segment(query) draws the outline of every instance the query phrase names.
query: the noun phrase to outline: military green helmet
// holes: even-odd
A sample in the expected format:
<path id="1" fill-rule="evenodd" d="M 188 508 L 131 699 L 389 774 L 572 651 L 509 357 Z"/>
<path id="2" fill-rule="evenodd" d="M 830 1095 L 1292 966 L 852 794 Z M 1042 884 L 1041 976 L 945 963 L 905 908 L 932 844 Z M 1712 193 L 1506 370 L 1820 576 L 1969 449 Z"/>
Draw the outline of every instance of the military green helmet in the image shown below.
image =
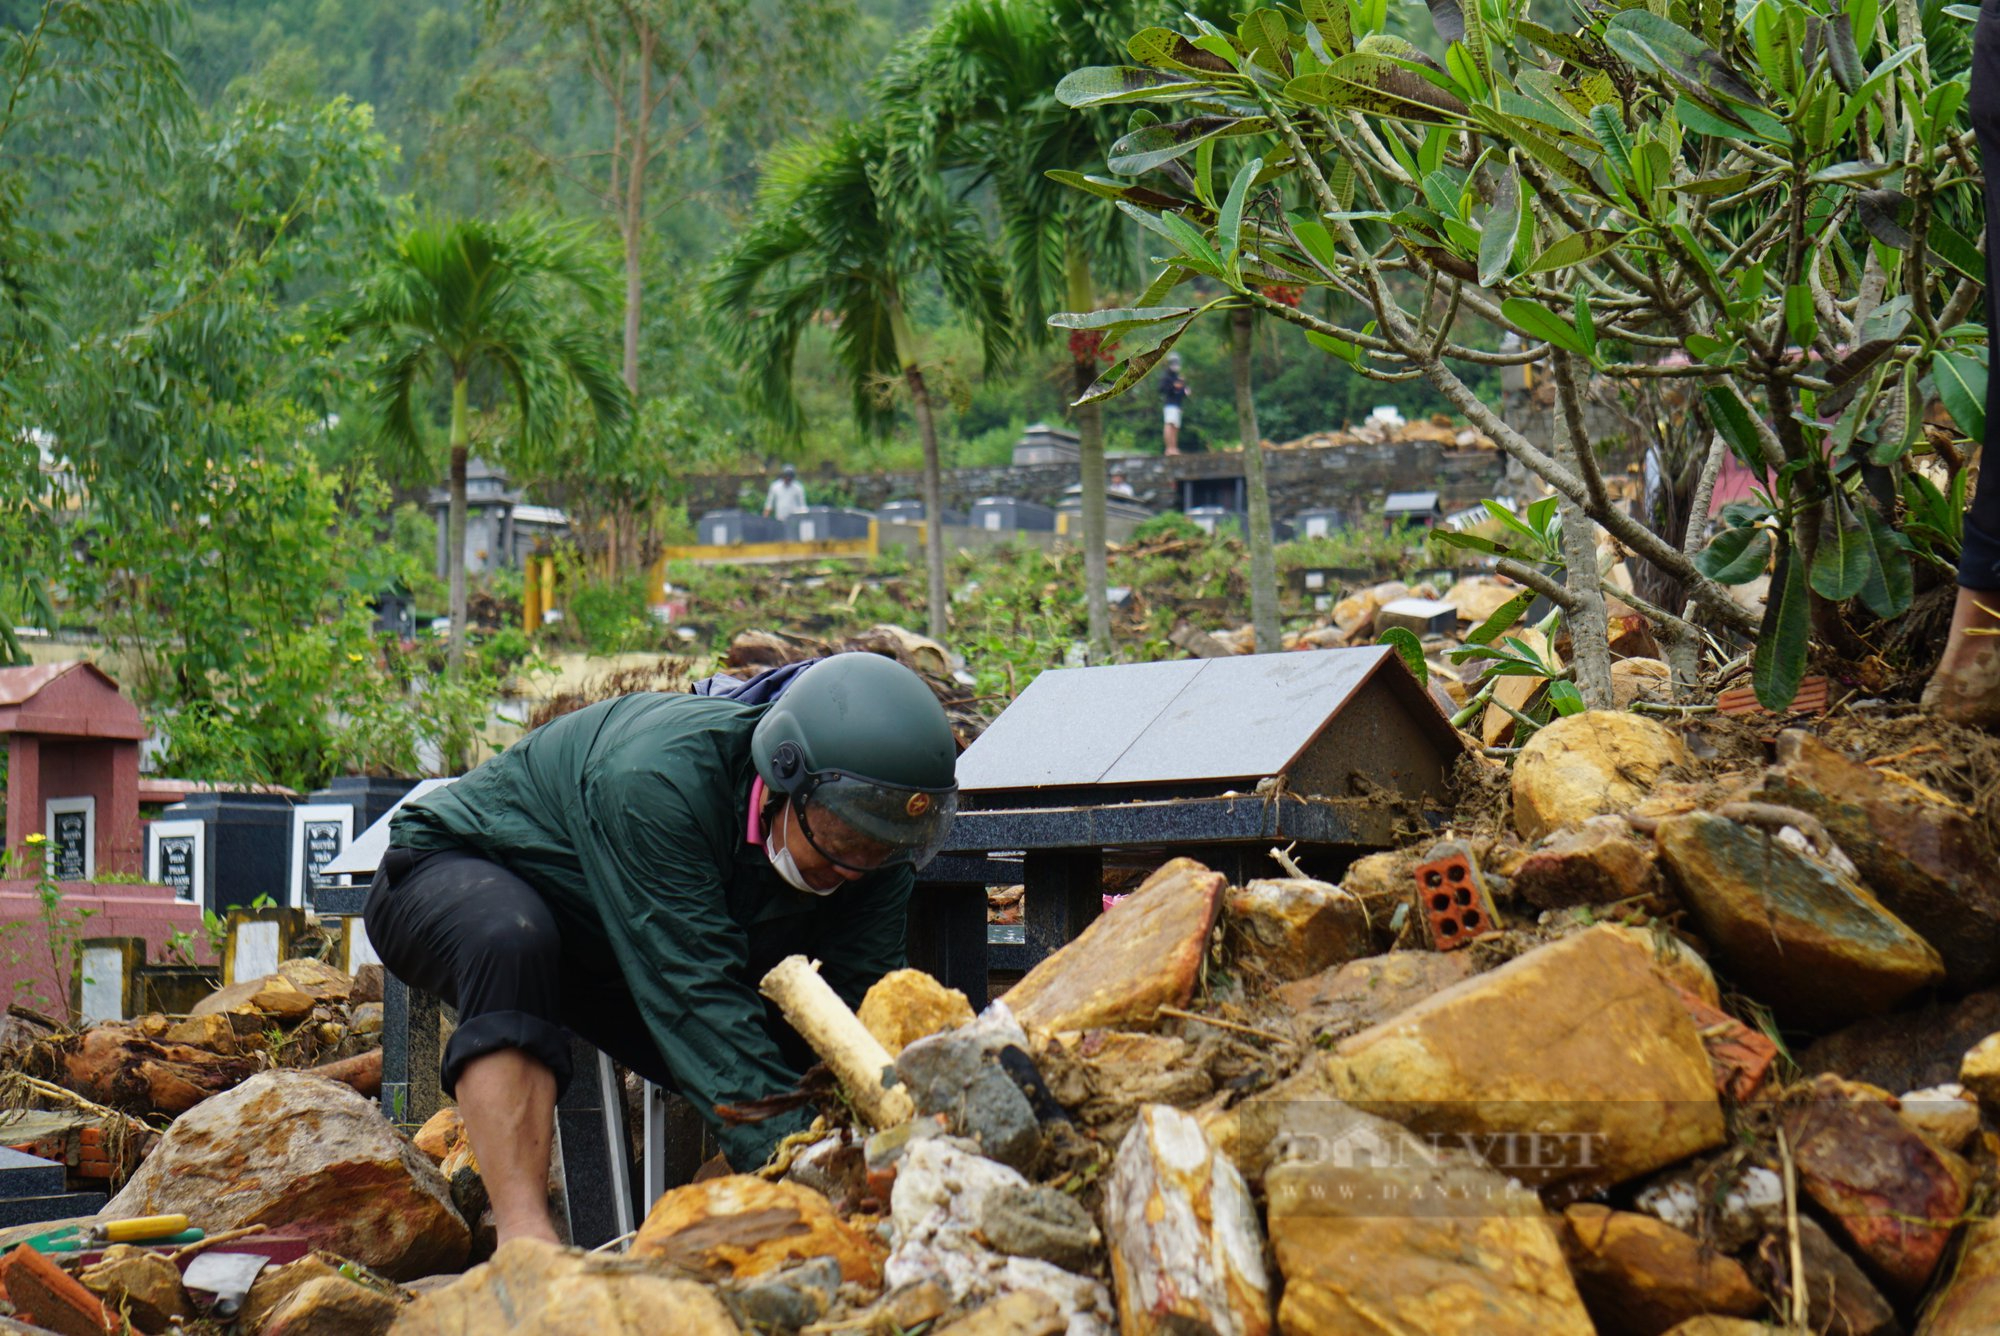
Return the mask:
<path id="1" fill-rule="evenodd" d="M 754 765 L 769 790 L 791 797 L 807 838 L 819 852 L 841 867 L 864 871 L 899 862 L 922 864 L 942 846 L 958 804 L 955 774 L 957 750 L 952 728 L 936 696 L 920 677 L 892 659 L 866 652 L 837 654 L 806 669 L 767 710 L 754 729 L 751 744 Z"/>

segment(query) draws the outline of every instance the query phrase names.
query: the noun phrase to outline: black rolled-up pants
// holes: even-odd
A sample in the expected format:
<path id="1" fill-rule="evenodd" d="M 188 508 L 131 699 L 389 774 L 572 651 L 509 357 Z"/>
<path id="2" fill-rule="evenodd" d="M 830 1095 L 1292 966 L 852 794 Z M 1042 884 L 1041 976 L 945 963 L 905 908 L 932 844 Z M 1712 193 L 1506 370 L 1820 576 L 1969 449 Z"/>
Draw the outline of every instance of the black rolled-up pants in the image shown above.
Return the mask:
<path id="1" fill-rule="evenodd" d="M 1988 440 L 2000 427 L 2000 368 L 1991 352 L 1993 331 L 2000 326 L 2000 242 L 1994 230 L 2000 218 L 2000 0 L 1982 0 L 1976 29 L 1968 105 L 1985 179 L 1986 227 L 1986 273 L 1985 306 L 1990 351 L 1986 414 Z M 1978 486 L 1965 519 L 1958 583 L 1961 587 L 1985 591 L 2000 591 L 2000 478 L 2000 464 L 1988 444 L 1981 452 Z"/>
<path id="2" fill-rule="evenodd" d="M 466 1064 L 490 1052 L 516 1048 L 552 1070 L 561 1092 L 573 1076 L 568 1030 L 667 1091 L 677 1089 L 609 952 L 565 940 L 549 907 L 529 884 L 502 866 L 458 850 L 421 853 L 391 847 L 373 881 L 364 912 L 369 939 L 388 970 L 407 985 L 438 996 L 456 1008 L 460 1019 L 443 1055 L 441 1085 L 451 1095 Z"/>

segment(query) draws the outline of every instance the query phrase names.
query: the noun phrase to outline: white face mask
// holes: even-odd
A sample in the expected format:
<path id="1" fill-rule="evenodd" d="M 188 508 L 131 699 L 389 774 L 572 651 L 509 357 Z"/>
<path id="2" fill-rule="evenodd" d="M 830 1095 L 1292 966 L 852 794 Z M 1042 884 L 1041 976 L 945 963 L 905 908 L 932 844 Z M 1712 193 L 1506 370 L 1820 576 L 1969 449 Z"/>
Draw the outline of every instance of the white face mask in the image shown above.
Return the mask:
<path id="1" fill-rule="evenodd" d="M 801 871 L 787 841 L 783 840 L 775 830 L 765 843 L 767 857 L 774 871 L 789 885 L 802 892 L 818 896 L 828 895 L 838 888 L 838 884 L 823 889 L 810 884 Z M 784 815 L 790 819 L 792 809 L 789 801 L 783 805 Z"/>

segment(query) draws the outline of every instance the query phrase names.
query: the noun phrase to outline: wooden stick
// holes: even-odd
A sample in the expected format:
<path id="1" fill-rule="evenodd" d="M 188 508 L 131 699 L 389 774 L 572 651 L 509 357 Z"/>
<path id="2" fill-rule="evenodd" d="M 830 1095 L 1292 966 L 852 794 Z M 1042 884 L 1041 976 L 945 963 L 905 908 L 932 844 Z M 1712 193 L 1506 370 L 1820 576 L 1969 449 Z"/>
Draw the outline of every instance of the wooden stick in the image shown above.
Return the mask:
<path id="1" fill-rule="evenodd" d="M 1777 1137 L 1783 1171 L 1783 1184 L 1791 1276 L 1790 1308 L 1792 1325 L 1803 1330 L 1808 1324 L 1808 1294 L 1803 1265 L 1794 1160 L 1784 1129 L 1778 1128 Z"/>
<path id="2" fill-rule="evenodd" d="M 818 973 L 817 964 L 800 954 L 784 959 L 761 980 L 760 992 L 778 1005 L 785 1018 L 827 1064 L 867 1120 L 879 1130 L 897 1125 L 915 1115 L 913 1103 L 904 1088 L 883 1086 L 883 1071 L 894 1064 L 889 1054 Z"/>
<path id="3" fill-rule="evenodd" d="M 1159 1014 L 1183 1020 L 1195 1022 L 1275 1042 L 1290 1044 L 1297 1043 L 1295 1038 L 1244 1024 L 1206 1016 L 1170 1006 L 1163 1006 L 1159 1008 Z"/>
<path id="4" fill-rule="evenodd" d="M 210 1248 L 266 1232 L 267 1226 L 263 1224 L 255 1224 L 219 1232 L 187 1245 L 175 1252 L 171 1259 L 176 1266 Z"/>

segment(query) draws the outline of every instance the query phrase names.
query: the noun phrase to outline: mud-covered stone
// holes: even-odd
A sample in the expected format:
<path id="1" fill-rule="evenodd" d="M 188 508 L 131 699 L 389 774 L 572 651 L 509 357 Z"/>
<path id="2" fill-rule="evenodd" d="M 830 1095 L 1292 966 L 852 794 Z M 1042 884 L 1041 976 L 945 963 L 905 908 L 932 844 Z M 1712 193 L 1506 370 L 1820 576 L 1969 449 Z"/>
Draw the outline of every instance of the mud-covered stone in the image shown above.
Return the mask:
<path id="1" fill-rule="evenodd" d="M 793 1182 L 768 1182 L 753 1175 L 729 1175 L 671 1190 L 654 1203 L 632 1246 L 633 1257 L 661 1259 L 709 1280 L 736 1279 L 759 1276 L 814 1257 L 835 1257 L 847 1281 L 870 1286 L 880 1284 L 881 1255 L 868 1237 L 839 1217 L 824 1196 Z"/>
<path id="2" fill-rule="evenodd" d="M 105 1219 L 180 1213 L 210 1233 L 257 1224 L 300 1232 L 315 1246 L 367 1265 L 392 1279 L 412 1278 L 462 1266 L 470 1243 L 466 1224 L 452 1207 L 444 1178 L 432 1163 L 383 1119 L 376 1105 L 348 1088 L 298 1071 L 262 1073 L 184 1113 L 103 1213 Z"/>
<path id="3" fill-rule="evenodd" d="M 1980 1103 L 1962 1084 L 1951 1084 L 1907 1092 L 1898 1097 L 1898 1112 L 1903 1121 L 1945 1150 L 1960 1154 L 1977 1134 L 1980 1126 Z"/>
<path id="4" fill-rule="evenodd" d="M 1098 1028 L 1145 1029 L 1156 1021 L 1161 1006 L 1185 1006 L 1192 995 L 1227 879 L 1189 858 L 1175 858 L 1154 872 L 1140 887 L 1098 918 L 1075 940 L 1040 962 L 1002 998 L 1022 1025 L 1031 1031 L 1052 1032 Z"/>
<path id="5" fill-rule="evenodd" d="M 1368 953 L 1372 935 L 1366 909 L 1358 898 L 1329 883 L 1303 878 L 1256 880 L 1226 893 L 1224 911 L 1228 940 L 1237 960 L 1281 982 L 1298 980 Z"/>
<path id="6" fill-rule="evenodd" d="M 1057 1301 L 1046 1295 L 1025 1291 L 1018 1291 L 982 1305 L 939 1329 L 938 1336 L 1052 1336 L 1066 1330 L 1068 1320 Z"/>
<path id="7" fill-rule="evenodd" d="M 1474 957 L 1468 952 L 1398 951 L 1357 960 L 1285 986 L 1278 993 L 1301 1037 L 1311 1040 L 1323 1035 L 1340 1038 L 1389 1019 L 1435 993 L 1472 977 L 1478 970 Z"/>
<path id="8" fill-rule="evenodd" d="M 1614 1210 L 1600 1205 L 1579 1203 L 1568 1207 L 1560 1221 L 1560 1236 L 1573 1278 L 1601 1336 L 1659 1336 L 1682 1321 L 1705 1313 L 1746 1318 L 1763 1311 L 1764 1299 L 1739 1263 L 1706 1247 L 1695 1238 L 1649 1215 Z"/>
<path id="9" fill-rule="evenodd" d="M 488 1336 L 502 1332 L 580 1333 L 590 1336 L 651 1336 L 668 1331 L 678 1336 L 739 1336 L 739 1327 L 719 1298 L 699 1283 L 672 1275 L 655 1261 L 572 1251 L 539 1240 L 517 1239 L 502 1245 L 492 1260 L 468 1272 L 457 1282 L 422 1295 L 402 1312 L 391 1329 L 393 1336 Z"/>
<path id="10" fill-rule="evenodd" d="M 1919 1006 L 1887 1015 L 1868 1017 L 1811 1043 L 1797 1053 L 1801 1067 L 1809 1074 L 1828 1072 L 1893 1090 L 1913 1089 L 1959 1082 L 1964 1055 L 1984 1037 L 2000 1030 L 2000 990 L 1984 990 L 1953 1001 Z"/>
<path id="11" fill-rule="evenodd" d="M 1094 1130 L 1108 1145 L 1122 1140 L 1139 1108 L 1147 1104 L 1165 1104 L 1188 1109 L 1210 1097 L 1215 1089 L 1213 1077 L 1197 1057 L 1197 1046 L 1178 1036 L 1103 1030 L 1093 1030 L 1050 1042 L 1039 1051 L 1039 1064 L 1053 1095 L 1081 1125 Z"/>
<path id="12" fill-rule="evenodd" d="M 1627 812 L 1651 791 L 1665 770 L 1689 763 L 1690 757 L 1682 741 L 1663 725 L 1636 714 L 1611 711 L 1588 711 L 1558 719 L 1535 732 L 1517 756 L 1511 780 L 1515 826 L 1524 839 L 1536 840 L 1554 829 L 1598 815 Z"/>
<path id="13" fill-rule="evenodd" d="M 1950 987 L 1961 992 L 2000 978 L 2000 886 L 1991 875 L 2000 857 L 1975 815 L 1847 756 L 1807 732 L 1794 729 L 1779 735 L 1775 765 L 1765 771 L 1758 794 L 1764 801 L 1793 807 L 1817 819 L 1855 864 L 1864 883 L 1890 912 L 1927 940 L 1941 955 Z"/>
<path id="14" fill-rule="evenodd" d="M 964 992 L 946 987 L 929 974 L 917 969 L 902 969 L 887 974 L 869 988 L 856 1016 L 893 1057 L 915 1040 L 973 1021 L 975 1015 Z"/>
<path id="15" fill-rule="evenodd" d="M 1728 973 L 1791 1023 L 1820 1029 L 1887 1010 L 1908 995 L 1943 978 L 1943 965 L 1936 951 L 1862 887 L 1833 866 L 1756 827 L 1700 811 L 1659 822 L 1657 843 L 1703 938 L 1711 944 Z"/>
<path id="16" fill-rule="evenodd" d="M 1652 845 L 1634 838 L 1627 823 L 1621 817 L 1595 817 L 1575 829 L 1556 832 L 1518 864 L 1511 878 L 1512 892 L 1521 901 L 1540 910 L 1627 903 L 1658 914 L 1668 903 Z"/>
<path id="17" fill-rule="evenodd" d="M 1101 1238 L 1087 1211 L 1070 1195 L 1048 1187 L 1005 1185 L 987 1194 L 978 1210 L 978 1233 L 994 1250 L 1011 1256 L 1035 1258 L 1081 1274 L 1090 1273 Z"/>
<path id="18" fill-rule="evenodd" d="M 1720 1143 L 1725 1131 L 1707 1053 L 1678 995 L 1641 950 L 1607 927 L 1597 927 L 1546 945 L 1423 1000 L 1391 1020 L 1343 1041 L 1325 1063 L 1331 1091 L 1341 1100 L 1427 1133 L 1482 1138 L 1496 1167 L 1534 1184 L 1561 1182 L 1578 1188 L 1607 1186 L 1656 1169 Z"/>
<path id="19" fill-rule="evenodd" d="M 1807 1211 L 1798 1216 L 1797 1223 L 1805 1291 L 1808 1303 L 1807 1330 L 1827 1336 L 1901 1336 L 1904 1328 L 1892 1306 L 1858 1264 Z M 1766 1292 L 1778 1297 L 1781 1312 L 1795 1288 L 1791 1281 L 1788 1236 L 1775 1231 L 1767 1236 L 1768 1246 L 1755 1251 L 1753 1264 Z"/>

